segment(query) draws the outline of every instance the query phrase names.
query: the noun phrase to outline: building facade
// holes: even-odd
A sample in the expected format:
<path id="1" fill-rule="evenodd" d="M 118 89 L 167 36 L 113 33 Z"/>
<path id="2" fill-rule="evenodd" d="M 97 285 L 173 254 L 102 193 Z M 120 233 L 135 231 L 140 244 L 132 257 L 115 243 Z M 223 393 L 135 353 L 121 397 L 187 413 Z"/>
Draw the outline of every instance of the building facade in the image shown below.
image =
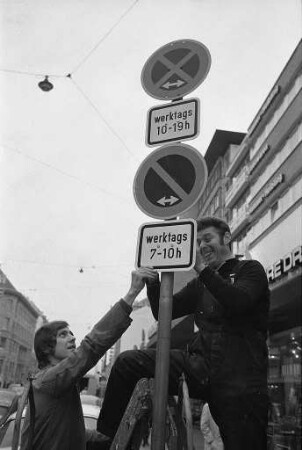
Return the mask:
<path id="1" fill-rule="evenodd" d="M 36 365 L 33 349 L 34 334 L 38 325 L 45 320 L 42 314 L 35 305 L 26 298 L 19 292 L 15 288 L 0 269 L 0 385 L 6 387 L 12 383 L 24 383 L 30 371 L 34 369 Z"/>
<path id="2" fill-rule="evenodd" d="M 259 260 L 266 270 L 271 292 L 271 304 L 269 330 L 270 367 L 269 372 L 269 385 L 272 404 L 272 414 L 270 422 L 270 434 L 277 443 L 292 449 L 300 447 L 301 429 L 301 307 L 302 182 L 302 43 L 300 42 L 255 117 L 238 151 L 231 161 L 226 174 L 229 178 L 226 195 L 226 215 L 232 230 L 234 252 Z"/>
<path id="3" fill-rule="evenodd" d="M 237 153 L 241 143 L 245 137 L 245 133 L 222 130 L 216 130 L 216 131 L 205 154 L 205 159 L 208 170 L 208 178 L 205 190 L 202 195 L 197 204 L 197 217 L 208 216 L 215 216 L 225 220 L 226 210 L 225 206 L 226 192 L 228 186 L 229 180 L 226 174 L 230 162 Z"/>

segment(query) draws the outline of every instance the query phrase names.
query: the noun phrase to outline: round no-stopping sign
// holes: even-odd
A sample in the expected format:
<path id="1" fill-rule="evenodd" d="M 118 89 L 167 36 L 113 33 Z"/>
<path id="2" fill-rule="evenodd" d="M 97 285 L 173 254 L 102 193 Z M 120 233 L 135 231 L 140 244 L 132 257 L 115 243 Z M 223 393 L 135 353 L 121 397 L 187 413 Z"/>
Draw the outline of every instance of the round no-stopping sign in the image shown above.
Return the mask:
<path id="1" fill-rule="evenodd" d="M 151 217 L 158 219 L 170 219 L 178 216 L 193 206 L 200 197 L 205 187 L 207 179 L 207 167 L 204 159 L 200 153 L 194 148 L 186 144 L 172 144 L 161 147 L 150 154 L 140 165 L 135 176 L 133 187 L 134 197 L 138 206 L 143 212 Z"/>
<path id="2" fill-rule="evenodd" d="M 198 41 L 185 39 L 187 40 L 182 40 L 174 41 L 160 48 L 151 55 L 144 65 L 141 76 L 141 82 L 144 89 L 149 95 L 155 98 L 165 100 L 171 100 L 179 98 L 191 92 L 203 82 L 207 75 L 211 64 L 211 56 L 207 47 Z"/>

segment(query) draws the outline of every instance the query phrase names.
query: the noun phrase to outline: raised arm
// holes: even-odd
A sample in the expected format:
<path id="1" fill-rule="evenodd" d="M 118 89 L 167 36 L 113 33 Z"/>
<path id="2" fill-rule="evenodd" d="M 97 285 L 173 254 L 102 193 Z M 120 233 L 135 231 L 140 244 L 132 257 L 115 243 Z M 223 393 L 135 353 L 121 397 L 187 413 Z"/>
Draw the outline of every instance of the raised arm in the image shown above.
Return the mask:
<path id="1" fill-rule="evenodd" d="M 197 278 L 188 283 L 185 287 L 175 294 L 173 296 L 172 303 L 173 301 L 172 310 L 172 320 L 192 313 L 195 311 L 196 305 L 199 301 L 203 294 L 203 287 Z M 158 276 L 152 280 L 147 279 L 146 286 L 147 284 L 147 294 L 150 304 L 153 315 L 156 320 L 158 320 L 159 303 L 160 293 L 160 282 Z"/>
<path id="2" fill-rule="evenodd" d="M 252 310 L 255 306 L 261 302 L 267 302 L 268 307 L 268 283 L 265 271 L 260 263 L 254 260 L 245 261 L 236 275 L 234 283 L 232 283 L 230 279 L 225 279 L 218 273 L 206 267 L 200 272 L 199 277 L 204 284 L 225 309 L 225 311 L 231 314 L 245 314 Z"/>
<path id="3" fill-rule="evenodd" d="M 35 383 L 35 387 L 47 391 L 53 395 L 58 396 L 63 392 L 71 388 L 86 372 L 92 368 L 105 353 L 122 335 L 132 322 L 129 316 L 132 310 L 132 304 L 145 285 L 145 280 L 142 275 L 136 271 L 133 271 L 131 277 L 131 284 L 129 289 L 125 296 L 110 309 L 85 337 L 79 346 L 74 350 L 72 354 L 55 365 L 46 368 L 40 375 Z"/>

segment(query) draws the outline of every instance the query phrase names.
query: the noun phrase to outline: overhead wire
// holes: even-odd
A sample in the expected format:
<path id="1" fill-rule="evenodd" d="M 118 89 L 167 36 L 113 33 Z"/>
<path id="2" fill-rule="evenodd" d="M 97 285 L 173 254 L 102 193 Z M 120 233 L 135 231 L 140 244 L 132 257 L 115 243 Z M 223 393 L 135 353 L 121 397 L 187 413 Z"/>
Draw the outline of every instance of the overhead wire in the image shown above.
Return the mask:
<path id="1" fill-rule="evenodd" d="M 75 81 L 72 76 L 89 58 L 121 22 L 130 12 L 138 2 L 140 0 L 135 0 L 126 11 L 122 14 L 118 20 L 99 40 L 89 52 L 68 75 L 63 75 L 47 73 L 47 76 L 53 78 L 70 78 L 77 89 L 95 111 L 102 121 L 123 146 L 131 157 L 138 161 L 138 159 L 130 150 L 124 141 L 114 129 L 110 123 L 106 120 L 100 111 L 84 91 Z M 28 155 L 18 149 L 12 147 L 4 144 L 0 144 L 5 149 L 14 152 L 47 168 L 53 170 L 62 175 L 75 180 L 106 195 L 114 197 L 124 203 L 127 199 L 116 195 L 101 188 L 74 175 L 68 173 L 56 167 L 37 158 Z M 1 72 L 28 76 L 43 77 L 45 73 L 32 72 L 12 69 L 0 68 Z M 42 263 L 37 261 L 15 260 L 8 260 L 11 262 L 16 262 L 65 267 L 79 268 L 78 265 L 70 265 L 55 263 Z M 83 269 L 94 269 L 110 267 L 117 267 L 114 265 L 110 265 L 107 264 L 103 265 L 80 266 Z M 30 288 L 31 291 L 40 291 L 40 289 L 34 288 Z M 92 288 L 94 287 L 78 286 L 81 288 Z M 6 264 L 4 260 L 1 264 Z"/>
<path id="2" fill-rule="evenodd" d="M 124 206 L 131 203 L 129 198 L 119 195 L 115 194 L 104 189 L 96 185 L 76 176 L 62 170 L 56 167 L 37 158 L 30 156 L 23 152 L 17 149 L 12 147 L 5 144 L 0 143 L 0 147 L 13 152 L 25 158 L 33 161 L 43 166 L 60 174 L 61 175 L 74 180 L 94 190 L 95 191 L 113 198 Z M 132 221 L 132 217 L 130 214 L 130 222 L 135 226 L 137 225 Z M 128 212 L 128 208 L 124 209 Z"/>
<path id="3" fill-rule="evenodd" d="M 39 77 L 43 77 L 45 76 L 45 72 L 43 73 L 39 73 L 26 71 L 11 69 L 0 68 L 0 72 L 17 74 L 19 75 L 34 76 Z M 47 76 L 53 78 L 66 78 L 66 75 L 59 74 L 55 74 L 47 73 Z"/>
<path id="4" fill-rule="evenodd" d="M 40 261 L 21 259 L 7 258 L 3 260 L 1 260 L 1 265 L 3 264 L 14 263 L 37 264 L 35 265 L 49 266 L 64 267 L 68 268 L 79 269 L 81 268 L 86 270 L 91 269 L 98 269 L 111 268 L 123 266 L 128 266 L 128 264 L 96 264 L 90 265 L 70 264 L 62 263 L 50 262 Z"/>
<path id="5" fill-rule="evenodd" d="M 125 267 L 129 267 L 129 264 L 104 264 L 82 265 L 59 263 L 45 262 L 29 260 L 22 259 L 18 259 L 6 258 L 5 260 L 1 260 L 0 268 L 3 265 L 9 265 L 10 263 L 23 264 L 33 264 L 43 266 L 62 267 L 66 268 L 77 269 L 79 272 L 84 273 L 92 269 L 95 270 L 101 269 L 102 271 L 107 268 L 110 269 L 114 268 L 116 269 L 123 266 Z M 47 287 L 43 286 L 43 288 L 39 287 L 32 287 L 24 288 L 17 289 L 21 292 L 26 291 L 35 292 L 39 292 L 40 295 L 42 290 L 43 291 L 62 290 L 63 286 L 55 286 Z M 112 284 L 112 281 L 106 281 L 105 282 L 103 278 L 99 285 L 68 285 L 69 288 L 86 289 L 101 289 L 103 285 Z M 129 275 L 119 273 L 119 279 L 125 280 L 129 279 Z M 84 269 L 81 271 L 78 269 Z"/>
<path id="6" fill-rule="evenodd" d="M 88 59 L 96 50 L 108 37 L 113 31 L 130 12 L 139 1 L 140 0 L 135 0 L 124 12 L 108 31 L 102 36 L 94 46 L 88 53 L 71 72 L 66 75 L 62 75 L 54 74 L 52 75 L 48 73 L 47 76 L 53 78 L 69 78 L 77 89 L 95 111 L 102 121 L 123 146 L 131 157 L 135 159 L 138 163 L 140 161 L 135 154 L 131 151 L 122 138 L 115 130 L 111 124 L 105 118 L 98 108 L 74 79 L 72 76 Z M 13 73 L 17 74 L 35 76 L 45 76 L 45 73 L 39 73 L 19 70 L 7 69 L 0 68 L 0 71 L 9 73 Z M 67 174 L 65 175 L 73 177 L 72 175 Z M 46 166 L 48 164 L 42 163 Z"/>
<path id="7" fill-rule="evenodd" d="M 0 146 L 7 150 L 17 153 L 23 157 L 33 161 L 50 169 L 62 175 L 75 180 L 106 195 L 113 197 L 118 200 L 124 203 L 125 201 L 129 204 L 129 199 L 125 197 L 115 194 L 104 189 L 96 185 L 74 175 L 64 171 L 52 165 L 37 158 L 31 156 L 17 149 L 12 147 L 5 144 L 0 143 Z"/>
<path id="8" fill-rule="evenodd" d="M 138 159 L 130 150 L 124 141 L 105 118 L 97 107 L 79 85 L 75 81 L 72 76 L 88 59 L 113 31 L 129 13 L 138 2 L 140 0 L 135 0 L 120 17 L 116 23 L 111 27 L 105 35 L 101 37 L 94 47 L 90 51 L 68 75 L 61 75 L 48 73 L 48 76 L 52 78 L 69 78 L 77 89 L 90 105 L 112 133 L 120 142 L 127 151 L 129 155 L 137 160 Z M 124 197 L 114 194 L 92 183 L 82 179 L 48 163 L 37 158 L 30 156 L 16 148 L 0 143 L 1 146 L 5 149 L 16 153 L 20 155 L 62 175 L 75 180 L 106 195 L 114 197 L 124 203 L 125 201 L 129 202 L 129 200 Z M 1 72 L 30 76 L 45 76 L 45 73 L 34 72 L 19 70 L 0 68 Z M 89 267 L 83 266 L 86 270 L 88 268 L 109 267 L 107 264 L 102 266 L 93 266 Z M 55 263 L 43 263 L 46 265 L 59 265 Z M 37 262 L 31 261 L 27 261 L 27 263 L 40 264 Z M 79 267 L 75 265 L 70 267 Z"/>
<path id="9" fill-rule="evenodd" d="M 83 90 L 75 81 L 71 76 L 70 78 L 71 80 L 77 89 L 90 105 L 101 119 L 102 121 L 107 127 L 111 132 L 119 141 L 127 151 L 129 155 L 133 158 L 138 162 L 139 162 L 139 160 L 136 155 L 132 152 L 121 137 L 114 129 L 108 121 L 106 120 L 97 107 Z"/>
<path id="10" fill-rule="evenodd" d="M 114 25 L 104 34 L 89 52 L 78 64 L 73 70 L 70 74 L 74 74 L 88 59 L 96 50 L 100 45 L 100 44 L 104 42 L 113 31 L 121 22 L 130 12 L 139 1 L 140 0 L 135 0 L 125 11 L 120 17 Z"/>
<path id="11" fill-rule="evenodd" d="M 68 75 L 56 74 L 47 73 L 48 76 L 54 78 L 64 78 L 69 76 L 75 73 L 89 58 L 96 50 L 108 37 L 113 31 L 130 12 L 139 1 L 140 0 L 135 0 L 122 14 L 119 18 L 112 26 L 97 42 L 92 48 L 82 59 L 72 71 Z M 37 76 L 45 76 L 45 72 L 41 73 L 14 69 L 0 68 L 0 72 L 13 73 L 22 75 Z"/>
<path id="12" fill-rule="evenodd" d="M 114 281 L 104 281 L 102 280 L 99 285 L 80 285 L 70 284 L 62 286 L 46 287 L 41 288 L 37 287 L 20 288 L 20 290 L 18 289 L 19 291 L 24 292 L 35 292 L 39 293 L 39 295 L 44 293 L 46 294 L 50 292 L 51 291 L 59 291 L 66 287 L 70 289 L 102 289 L 103 285 L 112 285 Z M 123 286 L 123 283 L 119 283 L 119 285 Z"/>

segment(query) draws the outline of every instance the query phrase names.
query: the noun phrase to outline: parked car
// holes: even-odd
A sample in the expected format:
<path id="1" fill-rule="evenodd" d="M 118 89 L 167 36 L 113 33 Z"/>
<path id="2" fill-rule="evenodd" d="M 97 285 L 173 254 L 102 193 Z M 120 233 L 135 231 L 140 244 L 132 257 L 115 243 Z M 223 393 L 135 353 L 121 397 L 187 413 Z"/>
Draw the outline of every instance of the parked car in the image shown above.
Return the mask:
<path id="1" fill-rule="evenodd" d="M 3 429 L 0 429 L 0 450 L 11 450 L 12 444 L 13 434 L 16 416 L 16 412 L 10 416 Z M 97 425 L 97 421 L 100 409 L 100 406 L 91 404 L 82 403 L 83 415 L 84 416 L 85 428 L 91 430 L 95 430 Z M 26 408 L 22 413 L 21 427 L 21 431 L 23 426 L 25 415 Z"/>
<path id="2" fill-rule="evenodd" d="M 82 404 L 82 405 L 84 420 L 86 429 L 95 430 L 97 426 L 97 422 L 100 410 L 100 406 L 96 405 L 88 404 Z"/>
<path id="3" fill-rule="evenodd" d="M 82 405 L 84 404 L 88 404 L 92 405 L 101 406 L 102 400 L 98 397 L 94 395 L 88 394 L 80 394 L 81 401 Z"/>
<path id="4" fill-rule="evenodd" d="M 17 395 L 15 391 L 8 389 L 0 389 L 0 418 L 4 415 L 10 406 L 15 396 Z"/>
<path id="5" fill-rule="evenodd" d="M 203 401 L 199 399 L 190 399 L 191 401 L 191 406 L 192 418 L 193 424 L 197 425 L 199 427 L 201 412 L 202 414 Z"/>
<path id="6" fill-rule="evenodd" d="M 16 417 L 16 413 L 13 413 L 5 423 L 3 427 L 0 430 L 0 448 L 3 450 L 11 450 L 12 444 L 13 433 L 15 422 Z M 22 416 L 22 419 L 21 426 L 22 428 L 24 418 L 25 416 L 25 411 Z"/>
<path id="7" fill-rule="evenodd" d="M 24 390 L 24 386 L 20 384 L 14 383 L 13 383 L 8 386 L 9 389 L 15 392 L 20 396 L 22 395 Z"/>

